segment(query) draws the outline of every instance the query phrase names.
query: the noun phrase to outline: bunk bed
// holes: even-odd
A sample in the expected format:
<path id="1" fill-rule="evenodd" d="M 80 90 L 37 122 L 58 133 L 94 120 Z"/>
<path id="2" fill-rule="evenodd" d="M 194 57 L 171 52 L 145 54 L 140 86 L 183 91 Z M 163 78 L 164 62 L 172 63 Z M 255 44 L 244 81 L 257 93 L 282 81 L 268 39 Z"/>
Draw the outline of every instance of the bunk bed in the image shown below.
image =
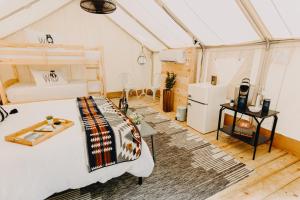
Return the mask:
<path id="1" fill-rule="evenodd" d="M 106 92 L 104 82 L 104 78 L 103 63 L 102 59 L 103 55 L 103 51 L 101 47 L 93 48 L 86 48 L 80 45 L 51 44 L 15 43 L 0 41 L 0 67 L 4 67 L 9 68 L 12 73 L 11 77 L 10 77 L 4 81 L 0 81 L 0 96 L 3 104 L 28 102 L 50 100 L 75 98 L 79 96 L 96 95 L 105 95 Z M 18 71 L 23 68 L 23 73 L 31 76 L 30 72 L 33 69 L 43 70 L 62 69 L 69 72 L 68 77 L 67 84 L 41 86 L 33 81 L 24 81 L 19 77 L 23 75 Z M 80 79 L 72 77 L 75 68 L 78 69 L 78 67 L 82 67 L 84 71 L 82 76 Z M 24 73 L 24 69 L 28 71 Z"/>

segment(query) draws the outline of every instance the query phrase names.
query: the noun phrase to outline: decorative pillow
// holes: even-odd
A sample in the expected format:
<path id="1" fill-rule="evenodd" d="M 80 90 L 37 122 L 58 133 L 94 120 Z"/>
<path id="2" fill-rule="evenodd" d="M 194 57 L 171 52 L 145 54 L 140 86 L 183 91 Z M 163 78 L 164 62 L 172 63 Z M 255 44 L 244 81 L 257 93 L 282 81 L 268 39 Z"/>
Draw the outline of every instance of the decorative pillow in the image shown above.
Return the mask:
<path id="1" fill-rule="evenodd" d="M 35 81 L 36 85 L 41 86 L 58 85 L 62 85 L 67 84 L 67 81 L 64 79 L 63 74 L 61 71 L 57 70 L 35 70 L 31 69 L 31 72 Z"/>

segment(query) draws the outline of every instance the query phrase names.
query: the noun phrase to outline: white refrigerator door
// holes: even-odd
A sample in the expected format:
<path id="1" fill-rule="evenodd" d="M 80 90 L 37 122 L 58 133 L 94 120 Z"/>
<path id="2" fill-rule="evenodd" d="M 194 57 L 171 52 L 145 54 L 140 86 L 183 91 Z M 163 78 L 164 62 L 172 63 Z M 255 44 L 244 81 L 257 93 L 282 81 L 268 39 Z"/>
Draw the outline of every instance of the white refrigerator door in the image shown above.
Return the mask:
<path id="1" fill-rule="evenodd" d="M 187 125 L 198 131 L 202 133 L 206 133 L 206 125 L 208 106 L 189 100 L 188 103 L 188 112 L 187 121 Z"/>
<path id="2" fill-rule="evenodd" d="M 209 87 L 204 87 L 207 85 L 205 84 L 190 84 L 188 90 L 188 98 L 201 103 L 208 104 L 209 100 Z"/>

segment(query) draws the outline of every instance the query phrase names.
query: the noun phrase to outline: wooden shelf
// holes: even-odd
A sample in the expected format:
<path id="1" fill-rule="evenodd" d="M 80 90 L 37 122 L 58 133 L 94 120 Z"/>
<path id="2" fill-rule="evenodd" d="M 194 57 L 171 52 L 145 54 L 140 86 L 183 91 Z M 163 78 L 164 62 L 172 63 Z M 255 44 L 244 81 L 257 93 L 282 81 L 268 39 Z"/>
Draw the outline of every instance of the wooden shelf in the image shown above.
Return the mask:
<path id="1" fill-rule="evenodd" d="M 227 134 L 244 142 L 250 145 L 254 146 L 254 136 L 252 137 L 247 137 L 240 134 L 236 132 L 233 132 L 232 134 L 232 126 L 230 125 L 226 126 L 225 126 L 219 130 L 221 130 L 221 131 Z M 265 143 L 269 141 L 269 138 L 262 135 L 260 135 L 258 141 L 258 145 L 261 144 Z M 254 132 L 253 136 L 255 134 Z"/>

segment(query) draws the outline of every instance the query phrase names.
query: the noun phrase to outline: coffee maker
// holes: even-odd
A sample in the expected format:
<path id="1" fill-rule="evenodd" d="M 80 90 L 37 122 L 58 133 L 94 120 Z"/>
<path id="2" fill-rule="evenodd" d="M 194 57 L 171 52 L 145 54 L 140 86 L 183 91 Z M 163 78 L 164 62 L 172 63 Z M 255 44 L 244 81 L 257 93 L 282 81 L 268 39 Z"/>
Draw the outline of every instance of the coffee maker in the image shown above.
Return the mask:
<path id="1" fill-rule="evenodd" d="M 243 111 L 247 108 L 247 104 L 249 95 L 250 87 L 250 79 L 248 78 L 243 78 L 239 88 L 239 92 L 237 104 L 237 108 L 239 111 Z"/>

